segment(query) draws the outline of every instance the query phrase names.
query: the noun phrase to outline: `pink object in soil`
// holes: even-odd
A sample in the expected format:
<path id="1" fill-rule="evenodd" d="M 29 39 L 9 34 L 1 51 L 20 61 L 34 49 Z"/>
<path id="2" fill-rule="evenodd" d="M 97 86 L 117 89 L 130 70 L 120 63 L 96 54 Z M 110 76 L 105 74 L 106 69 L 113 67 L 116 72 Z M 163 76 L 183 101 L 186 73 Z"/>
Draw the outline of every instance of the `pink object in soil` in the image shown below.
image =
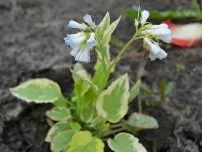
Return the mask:
<path id="1" fill-rule="evenodd" d="M 198 23 L 192 23 L 183 25 L 179 24 L 176 24 L 169 20 L 168 20 L 163 23 L 166 23 L 170 29 L 172 34 L 172 44 L 182 47 L 189 47 L 200 44 L 202 41 L 202 24 Z"/>

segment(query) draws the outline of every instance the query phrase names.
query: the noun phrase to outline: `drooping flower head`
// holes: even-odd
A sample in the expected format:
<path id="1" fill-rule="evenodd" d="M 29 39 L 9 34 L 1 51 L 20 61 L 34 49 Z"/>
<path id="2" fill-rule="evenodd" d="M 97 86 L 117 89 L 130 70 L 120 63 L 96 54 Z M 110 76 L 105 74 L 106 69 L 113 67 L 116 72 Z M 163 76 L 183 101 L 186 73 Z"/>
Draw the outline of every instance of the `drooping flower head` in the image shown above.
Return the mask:
<path id="1" fill-rule="evenodd" d="M 162 49 L 160 48 L 158 44 L 156 44 L 152 43 L 149 39 L 145 38 L 144 41 L 148 46 L 150 51 L 149 57 L 151 60 L 152 61 L 156 60 L 157 58 L 161 60 L 167 57 L 167 53 Z"/>
<path id="2" fill-rule="evenodd" d="M 77 29 L 81 30 L 81 31 L 75 34 L 68 34 L 67 37 L 64 38 L 65 43 L 73 49 L 70 51 L 70 55 L 74 57 L 76 61 L 85 62 L 90 62 L 90 50 L 94 48 L 96 45 L 95 33 L 93 31 L 96 27 L 95 23 L 92 20 L 92 19 L 90 15 L 85 15 L 83 18 L 85 23 L 79 23 L 73 20 L 70 20 L 68 24 L 68 27 Z"/>
<path id="3" fill-rule="evenodd" d="M 145 44 L 149 50 L 150 52 L 149 57 L 152 61 L 156 59 L 157 58 L 161 60 L 167 56 L 167 53 L 159 47 L 158 40 L 161 40 L 167 43 L 171 43 L 172 40 L 171 31 L 168 27 L 167 24 L 163 23 L 159 25 L 152 25 L 151 23 L 147 22 L 147 20 L 149 17 L 149 12 L 145 10 L 144 9 L 141 13 L 140 22 L 142 27 L 139 29 L 143 29 L 141 32 L 142 36 L 144 39 Z"/>

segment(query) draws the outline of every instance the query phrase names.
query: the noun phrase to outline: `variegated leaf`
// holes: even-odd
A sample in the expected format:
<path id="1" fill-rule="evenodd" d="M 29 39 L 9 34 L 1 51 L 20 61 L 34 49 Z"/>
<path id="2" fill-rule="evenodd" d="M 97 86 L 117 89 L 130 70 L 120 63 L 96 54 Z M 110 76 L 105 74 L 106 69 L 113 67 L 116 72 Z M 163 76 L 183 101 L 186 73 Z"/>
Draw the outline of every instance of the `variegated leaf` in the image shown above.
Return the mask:
<path id="1" fill-rule="evenodd" d="M 113 138 L 115 139 L 108 139 L 108 141 L 107 141 L 110 148 L 112 150 L 115 152 L 147 152 L 144 146 L 140 143 L 139 144 L 139 139 L 130 134 L 126 133 L 120 133 Z"/>
<path id="2" fill-rule="evenodd" d="M 113 82 L 112 83 L 108 88 L 101 93 L 96 102 L 96 108 L 99 116 L 103 117 L 104 118 L 110 122 L 114 123 L 118 122 L 121 118 L 123 118 L 126 113 L 127 113 L 128 108 L 129 90 L 129 85 L 128 76 L 129 75 L 125 74 Z"/>
<path id="3" fill-rule="evenodd" d="M 94 92 L 97 92 L 98 90 L 97 86 L 92 83 L 91 80 L 90 76 L 87 72 L 83 67 L 81 64 L 77 63 L 76 65 L 75 63 L 74 69 L 72 71 L 74 81 L 75 91 L 77 95 L 81 96 L 85 94 L 89 89 L 91 87 Z"/>
<path id="4" fill-rule="evenodd" d="M 153 117 L 147 115 L 134 112 L 129 118 L 127 122 L 127 124 L 131 127 L 135 129 L 151 129 L 158 128 L 158 124 L 157 120 Z"/>
<path id="5" fill-rule="evenodd" d="M 90 132 L 86 131 L 82 131 L 75 133 L 73 136 L 68 148 L 65 152 L 104 152 L 104 143 L 98 138 L 92 136 Z"/>
<path id="6" fill-rule="evenodd" d="M 10 90 L 12 94 L 20 99 L 24 100 L 27 102 L 44 103 L 52 103 L 59 99 L 59 98 L 63 97 L 59 86 L 57 83 L 51 80 L 44 78 L 40 78 L 38 79 L 33 79 L 25 82 L 14 88 L 10 89 Z"/>
<path id="7" fill-rule="evenodd" d="M 54 108 L 46 112 L 46 115 L 50 118 L 55 121 L 62 121 L 69 120 L 71 117 L 70 110 L 64 107 L 54 107 Z"/>
<path id="8" fill-rule="evenodd" d="M 53 139 L 51 143 L 51 150 L 54 152 L 60 152 L 64 150 L 69 144 L 71 140 L 74 133 L 72 130 L 65 130 L 65 131 L 57 133 L 57 134 Z"/>

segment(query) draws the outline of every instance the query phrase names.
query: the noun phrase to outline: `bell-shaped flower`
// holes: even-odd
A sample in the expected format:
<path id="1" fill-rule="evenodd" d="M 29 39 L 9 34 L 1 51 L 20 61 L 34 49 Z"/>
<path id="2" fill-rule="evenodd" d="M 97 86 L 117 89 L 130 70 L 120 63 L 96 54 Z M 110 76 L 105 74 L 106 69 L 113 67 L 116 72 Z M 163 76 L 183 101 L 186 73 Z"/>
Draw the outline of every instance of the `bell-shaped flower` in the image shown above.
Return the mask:
<path id="1" fill-rule="evenodd" d="M 90 62 L 90 50 L 97 45 L 96 44 L 95 34 L 93 31 L 96 27 L 96 25 L 92 20 L 91 16 L 87 14 L 83 17 L 83 19 L 85 23 L 83 23 L 81 24 L 73 20 L 70 20 L 68 24 L 68 25 L 70 28 L 74 28 L 82 30 L 82 31 L 75 34 L 71 34 L 67 35 L 68 36 L 64 38 L 65 43 L 73 49 L 70 51 L 70 55 L 74 57 L 76 61 L 86 62 Z"/>
<path id="2" fill-rule="evenodd" d="M 67 35 L 68 36 L 64 38 L 66 44 L 73 48 L 74 48 L 74 46 L 80 45 L 86 38 L 86 36 L 84 32 L 79 32 L 75 34 L 71 34 Z"/>
<path id="3" fill-rule="evenodd" d="M 141 21 L 140 19 L 141 24 L 145 24 L 147 20 L 148 19 L 150 14 L 149 11 L 145 10 L 144 9 L 141 13 Z"/>
<path id="4" fill-rule="evenodd" d="M 85 33 L 84 32 L 80 32 L 76 34 L 67 35 L 66 39 L 65 37 L 64 39 L 66 44 L 68 45 L 73 49 L 70 51 L 70 55 L 72 55 L 75 59 L 76 61 L 85 62 L 90 62 L 90 50 L 94 47 L 96 46 L 95 34 L 92 32 L 90 35 L 89 39 L 87 39 L 87 37 Z"/>
<path id="5" fill-rule="evenodd" d="M 93 33 L 91 33 L 90 37 L 87 41 L 86 46 L 79 51 L 77 55 L 76 53 L 75 60 L 77 61 L 86 62 L 90 62 L 90 50 L 94 47 L 96 46 L 95 34 Z"/>
<path id="6" fill-rule="evenodd" d="M 83 17 L 84 21 L 85 22 L 94 29 L 95 27 L 96 29 L 96 25 L 94 21 L 93 23 L 91 16 L 87 14 Z"/>
<path id="7" fill-rule="evenodd" d="M 167 27 L 162 27 L 164 26 L 158 28 L 153 31 L 156 36 L 157 34 L 158 39 L 159 39 L 167 43 L 171 43 L 172 39 L 171 30 Z"/>
<path id="8" fill-rule="evenodd" d="M 88 26 L 87 25 L 83 23 L 81 24 L 73 20 L 70 20 L 68 24 L 68 27 L 78 29 L 84 30 L 88 28 Z"/>
<path id="9" fill-rule="evenodd" d="M 150 34 L 154 35 L 159 39 L 167 43 L 171 43 L 172 39 L 171 31 L 166 24 L 162 24 L 158 25 L 152 25 L 152 28 L 147 30 L 142 33 L 146 34 Z"/>
<path id="10" fill-rule="evenodd" d="M 162 49 L 159 47 L 159 45 L 152 43 L 149 39 L 145 38 L 144 41 L 149 47 L 150 52 L 149 57 L 151 60 L 152 61 L 156 60 L 156 58 L 160 59 L 161 60 L 167 57 L 167 53 Z"/>
<path id="11" fill-rule="evenodd" d="M 163 23 L 159 25 L 152 25 L 152 29 L 155 30 L 161 28 L 168 28 L 168 25 L 164 23 Z"/>

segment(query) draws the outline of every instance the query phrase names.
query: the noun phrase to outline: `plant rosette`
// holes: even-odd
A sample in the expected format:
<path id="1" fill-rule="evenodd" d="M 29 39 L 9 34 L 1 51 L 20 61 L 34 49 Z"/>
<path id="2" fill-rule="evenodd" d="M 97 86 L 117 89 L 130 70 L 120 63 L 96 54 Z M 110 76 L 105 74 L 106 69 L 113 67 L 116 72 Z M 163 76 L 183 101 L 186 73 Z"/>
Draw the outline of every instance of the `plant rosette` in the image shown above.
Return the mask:
<path id="1" fill-rule="evenodd" d="M 139 39 L 143 39 L 148 56 L 152 61 L 158 59 L 163 59 L 168 55 L 165 51 L 159 47 L 158 42 L 162 40 L 168 43 L 171 42 L 171 33 L 166 24 L 154 25 L 146 21 L 149 16 L 149 12 L 145 10 L 135 19 L 136 32 L 132 38 L 128 41 L 115 58 L 111 59 L 110 54 L 110 48 L 109 44 L 111 37 L 119 22 L 120 18 L 113 22 L 109 21 L 111 20 L 108 12 L 98 26 L 93 21 L 90 15 L 84 15 L 84 23 L 79 23 L 75 21 L 71 20 L 68 26 L 79 31 L 75 34 L 69 34 L 64 38 L 65 42 L 71 49 L 70 54 L 74 57 L 76 61 L 83 62 L 90 62 L 90 52 L 95 50 L 97 54 L 97 61 L 94 67 L 94 75 L 89 74 L 80 63 L 76 63 L 71 71 L 74 85 L 71 95 L 66 98 L 62 93 L 60 87 L 57 83 L 51 80 L 44 78 L 33 79 L 25 82 L 14 88 L 10 89 L 11 93 L 18 98 L 28 102 L 33 102 L 38 104 L 45 103 L 50 103 L 54 105 L 52 109 L 46 112 L 47 117 L 51 119 L 55 122 L 51 127 L 46 137 L 45 141 L 50 143 L 52 152 L 103 152 L 106 142 L 111 150 L 117 152 L 146 152 L 144 146 L 140 143 L 138 138 L 132 135 L 143 129 L 151 129 L 158 128 L 158 124 L 155 118 L 139 113 L 134 112 L 126 120 L 124 116 L 128 113 L 129 105 L 139 94 L 142 81 L 138 80 L 133 86 L 129 82 L 129 78 L 128 74 L 124 74 L 119 77 L 115 77 L 113 80 L 109 79 L 117 64 L 123 54 L 133 42 Z M 115 135 L 114 138 L 109 138 L 111 135 Z"/>

